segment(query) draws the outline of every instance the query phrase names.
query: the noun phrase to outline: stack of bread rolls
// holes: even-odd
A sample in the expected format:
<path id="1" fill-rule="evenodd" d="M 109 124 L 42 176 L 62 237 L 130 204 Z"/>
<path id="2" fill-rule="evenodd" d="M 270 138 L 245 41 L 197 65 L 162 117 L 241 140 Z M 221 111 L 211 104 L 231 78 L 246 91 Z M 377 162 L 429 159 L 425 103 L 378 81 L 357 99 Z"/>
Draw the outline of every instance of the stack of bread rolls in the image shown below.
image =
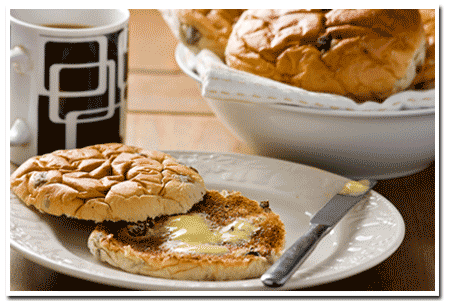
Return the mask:
<path id="1" fill-rule="evenodd" d="M 210 31 L 200 35 L 212 37 L 216 44 L 195 44 L 200 49 L 209 49 L 218 55 L 229 67 L 311 91 L 345 96 L 359 103 L 369 101 L 382 102 L 393 94 L 409 89 L 434 89 L 434 10 L 398 9 L 249 9 L 240 11 L 234 10 L 216 10 L 229 12 L 220 14 L 234 17 L 225 22 L 220 22 L 207 16 L 218 14 L 212 10 L 179 10 L 179 17 L 183 24 L 189 24 L 192 32 L 205 32 L 204 28 L 216 29 L 213 36 Z"/>

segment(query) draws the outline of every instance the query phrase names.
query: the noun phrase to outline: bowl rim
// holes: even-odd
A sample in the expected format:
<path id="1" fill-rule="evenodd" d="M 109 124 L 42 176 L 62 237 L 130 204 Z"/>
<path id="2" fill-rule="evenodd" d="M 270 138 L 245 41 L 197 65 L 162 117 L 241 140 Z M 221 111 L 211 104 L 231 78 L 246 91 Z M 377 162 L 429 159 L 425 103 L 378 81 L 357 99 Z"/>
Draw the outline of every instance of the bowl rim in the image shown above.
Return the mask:
<path id="1" fill-rule="evenodd" d="M 342 117 L 372 117 L 376 118 L 389 117 L 409 117 L 414 116 L 435 115 L 435 107 L 410 110 L 387 111 L 358 111 L 336 110 L 317 109 L 283 104 L 264 104 L 264 107 L 269 107 L 294 113 L 307 113 L 315 115 Z M 198 83 L 200 85 L 202 85 L 202 81 L 197 73 L 184 64 L 180 53 L 185 46 L 181 43 L 179 43 L 176 48 L 175 55 L 175 61 L 183 72 Z M 230 101 L 234 102 L 238 102 L 250 105 L 260 106 L 262 105 L 244 101 L 231 99 L 227 100 L 219 99 L 214 99 L 214 101 L 222 101 L 226 102 Z"/>

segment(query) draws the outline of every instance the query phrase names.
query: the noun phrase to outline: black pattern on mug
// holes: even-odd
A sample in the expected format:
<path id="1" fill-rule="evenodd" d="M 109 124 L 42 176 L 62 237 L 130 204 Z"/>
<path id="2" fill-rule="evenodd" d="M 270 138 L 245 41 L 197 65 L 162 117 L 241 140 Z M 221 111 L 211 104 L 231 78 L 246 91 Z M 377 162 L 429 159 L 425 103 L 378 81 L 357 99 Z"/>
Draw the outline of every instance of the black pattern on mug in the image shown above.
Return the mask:
<path id="1" fill-rule="evenodd" d="M 128 50 L 126 30 L 121 30 L 114 33 L 99 36 L 78 38 L 79 40 L 59 38 L 52 38 L 45 42 L 45 71 L 42 90 L 39 96 L 38 108 L 38 138 L 37 149 L 39 155 L 59 149 L 78 148 L 98 143 L 121 142 L 120 132 L 122 103 L 123 103 L 126 91 Z M 50 139 L 48 135 L 39 135 L 39 133 L 54 133 Z"/>

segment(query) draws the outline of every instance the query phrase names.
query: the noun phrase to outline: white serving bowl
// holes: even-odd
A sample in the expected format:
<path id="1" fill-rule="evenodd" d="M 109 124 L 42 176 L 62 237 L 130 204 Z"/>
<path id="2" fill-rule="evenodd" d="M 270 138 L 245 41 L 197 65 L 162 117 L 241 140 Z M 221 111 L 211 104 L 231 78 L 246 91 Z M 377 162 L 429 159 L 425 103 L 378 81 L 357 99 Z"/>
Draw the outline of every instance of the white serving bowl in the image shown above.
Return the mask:
<path id="1" fill-rule="evenodd" d="M 205 98 L 216 115 L 229 130 L 255 150 L 256 154 L 302 163 L 355 179 L 366 178 L 385 179 L 403 176 L 415 173 L 427 167 L 435 158 L 435 108 L 397 111 L 369 112 L 364 111 L 324 110 L 305 108 L 283 105 L 265 105 L 228 100 Z M 180 56 L 180 45 L 175 53 L 176 60 L 182 70 L 201 85 L 200 78 Z"/>

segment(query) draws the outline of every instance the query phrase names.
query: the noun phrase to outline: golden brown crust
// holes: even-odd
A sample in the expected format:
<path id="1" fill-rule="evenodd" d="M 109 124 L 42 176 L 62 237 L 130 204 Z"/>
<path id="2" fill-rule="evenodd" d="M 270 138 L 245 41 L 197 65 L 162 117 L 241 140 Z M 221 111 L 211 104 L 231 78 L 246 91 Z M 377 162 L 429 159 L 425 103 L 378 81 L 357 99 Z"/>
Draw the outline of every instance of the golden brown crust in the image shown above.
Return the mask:
<path id="1" fill-rule="evenodd" d="M 179 31 L 181 35 L 181 40 L 185 45 L 196 53 L 202 49 L 209 49 L 223 59 L 226 45 L 233 26 L 237 21 L 239 17 L 245 10 L 243 9 L 179 9 L 177 12 L 177 16 L 180 23 Z"/>
<path id="2" fill-rule="evenodd" d="M 180 164 L 171 156 L 158 151 L 151 151 L 121 144 L 112 143 L 91 146 L 79 149 L 67 150 L 61 150 L 48 154 L 31 158 L 19 167 L 11 176 L 10 181 L 11 189 L 25 204 L 33 206 L 43 212 L 55 215 L 61 215 L 99 222 L 106 220 L 119 221 L 117 220 L 136 221 L 165 214 L 185 213 L 197 202 L 201 200 L 206 190 L 203 180 L 199 174 L 191 168 Z"/>
<path id="3" fill-rule="evenodd" d="M 425 35 L 418 10 L 323 10 L 275 10 L 271 9 L 257 10 L 252 9 L 244 12 L 234 27 L 229 39 L 225 53 L 226 64 L 231 67 L 302 88 L 311 91 L 328 93 L 347 96 L 358 102 L 363 102 L 368 100 L 381 102 L 391 95 L 408 87 L 416 74 L 416 67 L 422 64 L 425 56 Z"/>
<path id="4" fill-rule="evenodd" d="M 212 228 L 228 225 L 238 218 L 258 218 L 257 224 L 259 228 L 248 242 L 239 244 L 223 244 L 228 247 L 230 252 L 222 255 L 190 253 L 179 253 L 162 247 L 166 238 L 155 236 L 142 243 L 124 240 L 120 238 L 119 231 L 110 223 L 100 224 L 89 237 L 88 244 L 90 250 L 97 258 L 129 272 L 164 278 L 190 280 L 234 280 L 258 277 L 279 257 L 284 247 L 285 239 L 285 228 L 278 215 L 272 212 L 267 204 L 260 204 L 243 196 L 238 192 L 223 194 L 216 191 L 207 191 L 203 200 L 194 205 L 188 214 L 197 213 L 205 215 Z M 168 217 L 161 217 L 154 221 L 154 230 L 165 222 Z"/>
<path id="5" fill-rule="evenodd" d="M 425 61 L 419 72 L 414 80 L 413 85 L 416 89 L 430 89 L 435 87 L 435 9 L 421 9 L 419 10 L 423 23 L 426 36 L 426 54 Z"/>

